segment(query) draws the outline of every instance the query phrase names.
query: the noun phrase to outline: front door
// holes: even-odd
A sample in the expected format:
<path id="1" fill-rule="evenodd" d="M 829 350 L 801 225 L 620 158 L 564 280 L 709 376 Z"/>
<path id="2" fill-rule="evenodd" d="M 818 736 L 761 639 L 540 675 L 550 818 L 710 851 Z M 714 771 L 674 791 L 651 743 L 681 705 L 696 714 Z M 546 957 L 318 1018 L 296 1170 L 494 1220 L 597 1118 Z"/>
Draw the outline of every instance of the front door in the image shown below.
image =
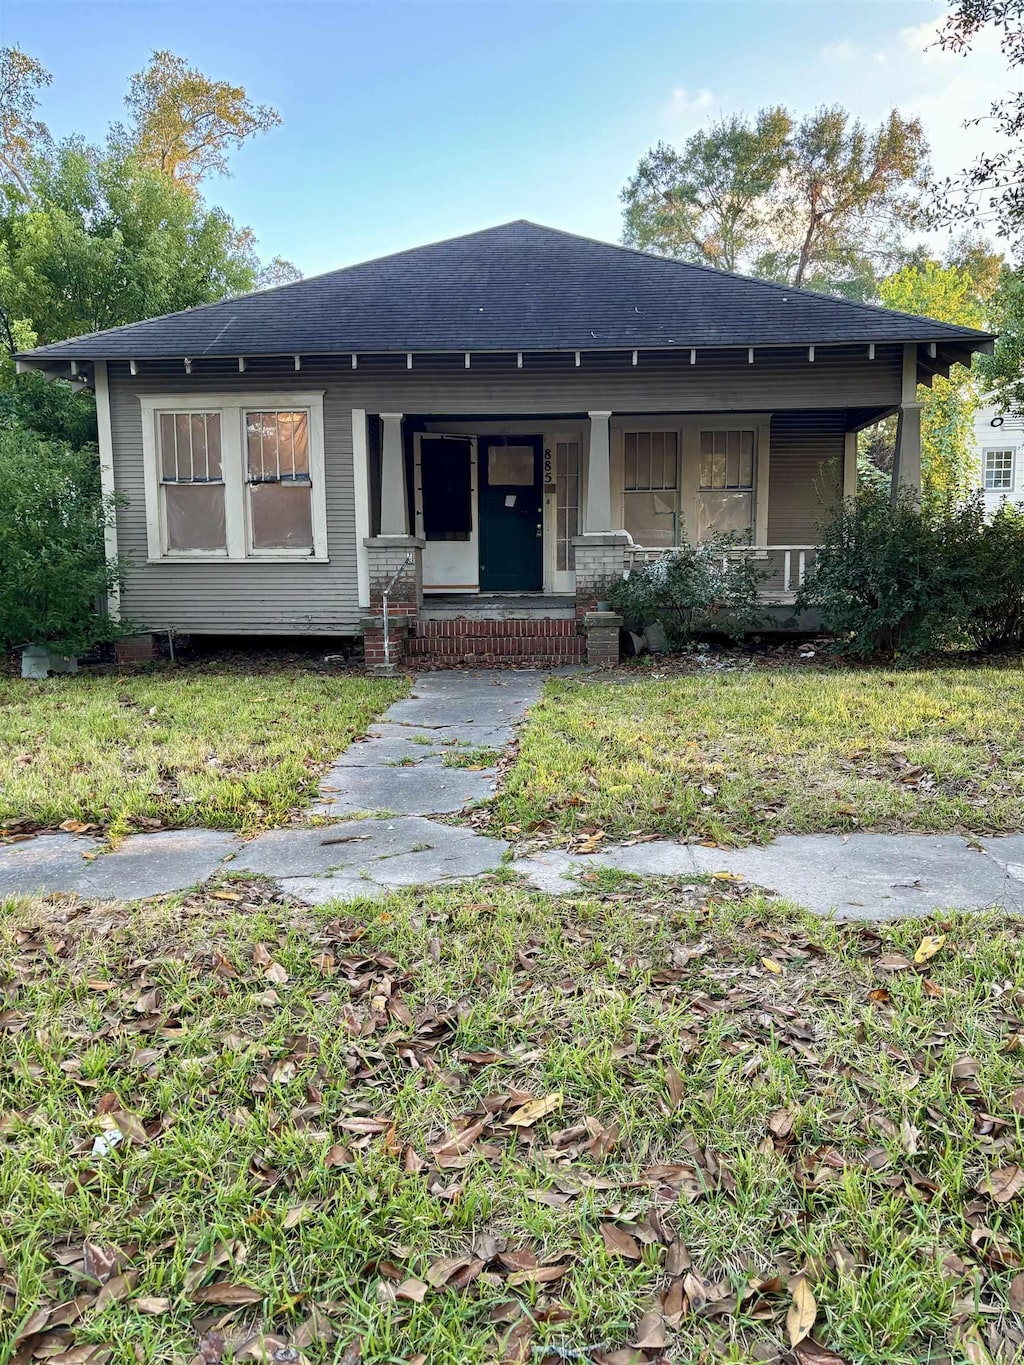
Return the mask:
<path id="1" fill-rule="evenodd" d="M 542 437 L 480 437 L 479 477 L 480 591 L 540 591 L 543 585 Z"/>

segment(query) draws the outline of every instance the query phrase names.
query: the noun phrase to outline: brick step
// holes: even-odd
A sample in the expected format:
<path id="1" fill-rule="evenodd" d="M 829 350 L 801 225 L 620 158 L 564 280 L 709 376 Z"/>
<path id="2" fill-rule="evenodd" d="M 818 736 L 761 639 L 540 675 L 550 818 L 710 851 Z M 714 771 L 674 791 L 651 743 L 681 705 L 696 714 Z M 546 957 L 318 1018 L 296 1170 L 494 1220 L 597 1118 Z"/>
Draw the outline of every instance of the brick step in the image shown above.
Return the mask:
<path id="1" fill-rule="evenodd" d="M 514 667 L 544 670 L 556 669 L 584 662 L 584 655 L 565 655 L 555 656 L 547 654 L 533 655 L 476 654 L 469 656 L 454 654 L 429 654 L 423 655 L 407 656 L 407 666 L 419 671 L 429 671 L 433 669 Z"/>
<path id="2" fill-rule="evenodd" d="M 571 638 L 577 635 L 577 622 L 573 619 L 550 618 L 528 619 L 476 619 L 469 617 L 420 620 L 417 635 L 428 639 L 472 638 L 519 638 L 528 639 Z"/>
<path id="3" fill-rule="evenodd" d="M 511 658 L 543 656 L 566 661 L 575 661 L 583 657 L 586 643 L 584 637 L 574 634 L 570 636 L 531 637 L 527 636 L 507 636 L 415 637 L 406 642 L 406 653 L 412 657 L 421 658 L 432 656 L 440 658 L 461 657 L 479 659 L 486 657 Z"/>

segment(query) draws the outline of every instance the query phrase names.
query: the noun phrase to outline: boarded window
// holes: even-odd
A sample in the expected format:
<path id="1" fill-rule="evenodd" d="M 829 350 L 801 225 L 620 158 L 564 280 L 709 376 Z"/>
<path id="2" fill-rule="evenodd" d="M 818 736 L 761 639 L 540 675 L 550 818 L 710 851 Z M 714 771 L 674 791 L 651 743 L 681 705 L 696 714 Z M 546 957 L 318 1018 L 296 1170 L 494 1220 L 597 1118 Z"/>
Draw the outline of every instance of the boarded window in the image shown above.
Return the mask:
<path id="1" fill-rule="evenodd" d="M 420 447 L 423 533 L 426 540 L 469 540 L 472 530 L 471 447 L 469 440 L 426 436 L 421 437 Z"/>
<path id="2" fill-rule="evenodd" d="M 700 473 L 697 526 L 698 540 L 705 540 L 716 534 L 729 533 L 752 536 L 754 528 L 755 503 L 756 451 L 755 432 L 751 429 L 700 431 Z"/>
<path id="3" fill-rule="evenodd" d="M 309 414 L 305 411 L 246 411 L 245 420 L 250 543 L 254 551 L 291 551 L 311 553 L 313 546 L 311 485 L 309 459 Z"/>
<path id="4" fill-rule="evenodd" d="M 221 452 L 221 417 L 219 412 L 161 412 L 158 419 L 161 498 L 167 550 L 174 552 L 226 552 L 225 496 Z"/>
<path id="5" fill-rule="evenodd" d="M 624 511 L 625 527 L 637 545 L 655 547 L 676 545 L 678 536 L 679 440 L 678 431 L 624 432 Z"/>
<path id="6" fill-rule="evenodd" d="M 532 486 L 536 478 L 536 456 L 533 446 L 491 445 L 488 451 L 488 487 L 507 486 Z"/>

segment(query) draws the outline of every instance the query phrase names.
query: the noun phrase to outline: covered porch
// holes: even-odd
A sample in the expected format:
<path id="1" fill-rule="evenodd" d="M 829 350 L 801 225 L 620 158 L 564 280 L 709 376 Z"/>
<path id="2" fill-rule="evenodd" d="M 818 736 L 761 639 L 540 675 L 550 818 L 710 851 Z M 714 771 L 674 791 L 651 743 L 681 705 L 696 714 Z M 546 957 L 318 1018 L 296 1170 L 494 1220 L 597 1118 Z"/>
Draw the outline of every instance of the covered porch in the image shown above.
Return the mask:
<path id="1" fill-rule="evenodd" d="M 611 621 L 604 644 L 597 644 L 597 610 L 613 581 L 688 540 L 700 543 L 726 531 L 746 541 L 739 552 L 757 557 L 765 603 L 788 607 L 815 561 L 817 529 L 856 488 L 857 431 L 884 414 L 884 409 L 817 408 L 776 411 L 631 413 L 606 410 L 488 416 L 386 412 L 364 415 L 370 497 L 369 535 L 363 541 L 370 610 L 364 629 L 376 663 L 392 664 L 407 636 L 411 655 L 430 652 L 429 639 L 490 636 L 512 655 L 527 649 L 509 642 L 527 635 L 544 638 L 541 655 L 573 618 L 573 629 L 587 634 L 587 657 L 611 655 Z M 919 484 L 920 446 L 916 405 L 902 408 L 899 482 Z M 388 640 L 376 639 L 386 615 Z M 483 627 L 486 621 L 507 623 L 508 628 Z"/>

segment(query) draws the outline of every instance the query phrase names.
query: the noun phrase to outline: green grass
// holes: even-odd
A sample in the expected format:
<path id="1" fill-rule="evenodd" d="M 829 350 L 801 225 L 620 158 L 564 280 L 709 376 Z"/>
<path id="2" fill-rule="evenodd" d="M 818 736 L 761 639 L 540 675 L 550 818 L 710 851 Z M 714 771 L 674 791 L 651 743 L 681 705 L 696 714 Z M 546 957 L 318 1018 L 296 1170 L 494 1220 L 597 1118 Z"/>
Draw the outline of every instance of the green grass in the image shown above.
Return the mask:
<path id="1" fill-rule="evenodd" d="M 117 1365 L 194 1358 L 205 1333 L 220 1332 L 228 1351 L 264 1333 L 313 1362 L 357 1359 L 376 1365 L 423 1356 L 435 1365 L 496 1360 L 509 1330 L 535 1355 L 633 1344 L 645 1312 L 666 1316 L 666 1355 L 676 1362 L 768 1360 L 783 1342 L 794 1273 L 807 1271 L 817 1305 L 815 1336 L 852 1365 L 911 1365 L 941 1357 L 962 1364 L 958 1333 L 997 1343 L 1019 1320 L 1003 1316 L 1024 1247 L 1022 1198 L 996 1203 L 984 1185 L 989 1172 L 1020 1160 L 1024 1101 L 1021 1066 L 1024 923 L 993 916 L 864 928 L 821 924 L 728 887 L 612 882 L 573 902 L 526 893 L 506 876 L 472 887 L 312 913 L 287 909 L 257 883 L 230 882 L 231 901 L 199 896 L 127 910 L 39 902 L 0 908 L 0 958 L 8 975 L 0 1025 L 0 1343 L 33 1326 L 47 1354 L 95 1344 Z M 911 957 L 925 931 L 945 932 L 945 945 L 923 968 L 884 969 L 897 952 Z M 528 1127 L 505 1121 L 531 1097 L 561 1096 L 560 1106 Z M 216 1284 L 247 1287 L 251 1301 L 232 1307 L 203 1302 Z M 533 1258 L 564 1273 L 549 1282 L 509 1278 Z M 625 1259 L 606 1246 L 603 1223 L 626 1230 L 636 1247 Z M 97 1304 L 96 1268 L 115 1257 L 122 1276 Z M 462 1155 L 436 1151 L 457 1130 L 481 1124 Z M 405 1280 L 422 1281 L 422 1304 L 395 1295 Z M 452 1278 L 440 1257 L 468 1258 Z M 111 1129 L 128 1133 L 117 1147 L 104 1147 Z"/>
<path id="2" fill-rule="evenodd" d="M 604 829 L 609 837 L 645 832 L 729 842 L 767 839 L 780 832 L 877 830 L 930 832 L 1019 830 L 1024 822 L 1024 671 L 1019 660 L 1002 665 L 928 670 L 769 669 L 611 684 L 581 680 L 553 680 L 521 732 L 519 755 L 492 808 L 496 830 L 571 836 L 583 830 Z"/>
<path id="3" fill-rule="evenodd" d="M 294 664 L 261 667 L 200 665 L 121 675 L 92 673 L 35 682 L 0 676 L 0 828 L 20 819 L 47 827 L 71 819 L 104 825 L 116 836 L 153 819 L 169 826 L 193 825 L 250 830 L 285 821 L 314 794 L 319 773 L 409 685 L 404 681 L 315 673 Z"/>

